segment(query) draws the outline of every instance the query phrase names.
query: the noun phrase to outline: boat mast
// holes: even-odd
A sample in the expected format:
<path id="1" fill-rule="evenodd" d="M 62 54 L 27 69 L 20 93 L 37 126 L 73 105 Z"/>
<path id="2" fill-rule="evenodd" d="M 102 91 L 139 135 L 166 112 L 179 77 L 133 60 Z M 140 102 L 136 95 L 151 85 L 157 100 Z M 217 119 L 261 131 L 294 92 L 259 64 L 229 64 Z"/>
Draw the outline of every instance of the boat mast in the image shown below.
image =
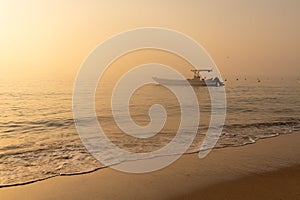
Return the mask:
<path id="1" fill-rule="evenodd" d="M 194 74 L 194 79 L 201 79 L 201 77 L 199 73 L 202 72 L 212 72 L 212 70 L 210 69 L 198 69 L 196 70 L 191 70 Z"/>

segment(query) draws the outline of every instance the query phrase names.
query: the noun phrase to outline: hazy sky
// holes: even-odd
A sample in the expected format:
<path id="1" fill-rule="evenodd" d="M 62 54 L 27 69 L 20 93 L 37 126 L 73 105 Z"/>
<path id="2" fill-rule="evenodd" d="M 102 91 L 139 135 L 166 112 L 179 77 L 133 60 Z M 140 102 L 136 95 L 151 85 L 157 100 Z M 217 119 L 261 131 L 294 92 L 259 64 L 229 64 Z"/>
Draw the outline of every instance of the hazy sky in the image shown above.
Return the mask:
<path id="1" fill-rule="evenodd" d="M 0 77 L 57 77 L 62 78 L 69 77 L 74 78 L 79 67 L 90 51 L 98 44 L 113 35 L 136 27 L 151 26 L 174 29 L 192 37 L 205 47 L 215 61 L 223 74 L 254 75 L 263 75 L 267 74 L 285 76 L 293 75 L 300 76 L 300 0 L 212 0 L 208 1 L 194 0 L 185 1 L 181 0 L 118 0 L 103 1 L 96 0 L 0 0 Z"/>

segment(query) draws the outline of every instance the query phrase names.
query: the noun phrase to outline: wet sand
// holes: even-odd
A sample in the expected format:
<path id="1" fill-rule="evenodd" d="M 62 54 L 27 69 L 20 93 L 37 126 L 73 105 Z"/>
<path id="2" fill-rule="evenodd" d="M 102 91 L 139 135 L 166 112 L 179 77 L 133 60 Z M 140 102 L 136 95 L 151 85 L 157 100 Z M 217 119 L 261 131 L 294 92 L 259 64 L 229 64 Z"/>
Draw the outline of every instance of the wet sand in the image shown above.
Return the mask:
<path id="1" fill-rule="evenodd" d="M 102 199 L 184 199 L 300 199 L 299 193 L 300 189 L 300 169 L 298 166 L 300 163 L 300 133 L 292 133 L 294 134 L 284 135 L 259 141 L 255 144 L 245 146 L 220 149 L 215 150 L 205 158 L 200 160 L 196 154 L 184 155 L 177 161 L 168 167 L 155 172 L 144 174 L 131 174 L 119 172 L 112 169 L 108 168 L 91 173 L 82 175 L 66 176 L 57 177 L 42 181 L 30 184 L 5 188 L 0 188 L 0 194 L 1 200 L 25 199 L 38 200 L 63 199 L 70 200 L 83 199 L 87 200 Z"/>
<path id="2" fill-rule="evenodd" d="M 296 200 L 300 199 L 300 166 L 291 167 L 269 172 L 253 175 L 235 180 L 231 181 L 228 181 L 213 185 L 208 187 L 200 188 L 196 191 L 186 194 L 180 196 L 172 199 L 173 200 L 197 200 L 201 199 L 210 200 L 221 200 L 219 199 L 238 200 L 242 199 L 245 200 L 264 200 L 268 199 L 289 200 Z"/>

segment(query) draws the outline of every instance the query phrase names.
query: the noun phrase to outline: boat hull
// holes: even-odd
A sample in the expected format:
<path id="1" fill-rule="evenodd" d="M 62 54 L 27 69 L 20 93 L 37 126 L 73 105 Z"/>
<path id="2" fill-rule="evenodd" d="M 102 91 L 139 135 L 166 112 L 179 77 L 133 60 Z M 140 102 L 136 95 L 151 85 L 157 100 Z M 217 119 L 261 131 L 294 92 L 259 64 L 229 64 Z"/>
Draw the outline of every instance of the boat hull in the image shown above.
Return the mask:
<path id="1" fill-rule="evenodd" d="M 190 86 L 203 87 L 217 87 L 224 86 L 224 85 L 218 78 L 205 80 L 195 79 L 187 79 L 186 81 L 184 80 L 166 79 L 159 78 L 155 77 L 153 77 L 153 81 L 154 80 L 158 83 L 164 85 L 170 85 L 185 86 L 192 85 Z"/>

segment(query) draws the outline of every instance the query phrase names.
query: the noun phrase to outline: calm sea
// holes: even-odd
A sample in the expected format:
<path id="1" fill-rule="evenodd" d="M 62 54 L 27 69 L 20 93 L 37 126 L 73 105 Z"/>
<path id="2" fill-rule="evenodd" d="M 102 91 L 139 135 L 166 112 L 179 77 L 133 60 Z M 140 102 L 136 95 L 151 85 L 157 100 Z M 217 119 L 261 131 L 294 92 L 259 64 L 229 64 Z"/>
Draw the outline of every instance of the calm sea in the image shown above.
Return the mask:
<path id="1" fill-rule="evenodd" d="M 39 180 L 59 175 L 89 172 L 104 167 L 89 154 L 82 144 L 76 131 L 72 115 L 72 81 L 42 80 L 44 81 L 0 81 L 0 158 L 1 186 L 23 183 Z M 273 137 L 282 134 L 288 134 L 300 130 L 300 85 L 297 79 L 265 78 L 259 82 L 254 78 L 248 77 L 247 80 L 243 79 L 228 78 L 226 83 L 227 103 L 227 111 L 226 122 L 221 136 L 215 148 L 224 148 L 232 146 L 239 146 L 254 143 L 259 139 Z M 148 85 L 137 91 L 130 102 L 130 112 L 136 123 L 142 126 L 149 124 L 148 108 L 155 103 L 160 103 L 166 108 L 168 119 L 163 130 L 154 137 L 147 139 L 136 139 L 125 134 L 117 127 L 111 113 L 109 91 L 100 87 L 96 100 L 98 118 L 105 132 L 111 140 L 121 148 L 134 152 L 149 152 L 160 148 L 167 144 L 174 136 L 180 122 L 180 108 L 174 95 L 163 87 L 159 85 Z M 201 113 L 201 119 L 197 137 L 187 152 L 197 152 L 207 129 L 210 117 L 210 111 L 209 96 L 205 88 L 193 88 L 198 97 Z M 127 158 L 121 158 L 119 162 L 124 162 Z M 106 155 L 108 160 L 110 155 Z"/>

